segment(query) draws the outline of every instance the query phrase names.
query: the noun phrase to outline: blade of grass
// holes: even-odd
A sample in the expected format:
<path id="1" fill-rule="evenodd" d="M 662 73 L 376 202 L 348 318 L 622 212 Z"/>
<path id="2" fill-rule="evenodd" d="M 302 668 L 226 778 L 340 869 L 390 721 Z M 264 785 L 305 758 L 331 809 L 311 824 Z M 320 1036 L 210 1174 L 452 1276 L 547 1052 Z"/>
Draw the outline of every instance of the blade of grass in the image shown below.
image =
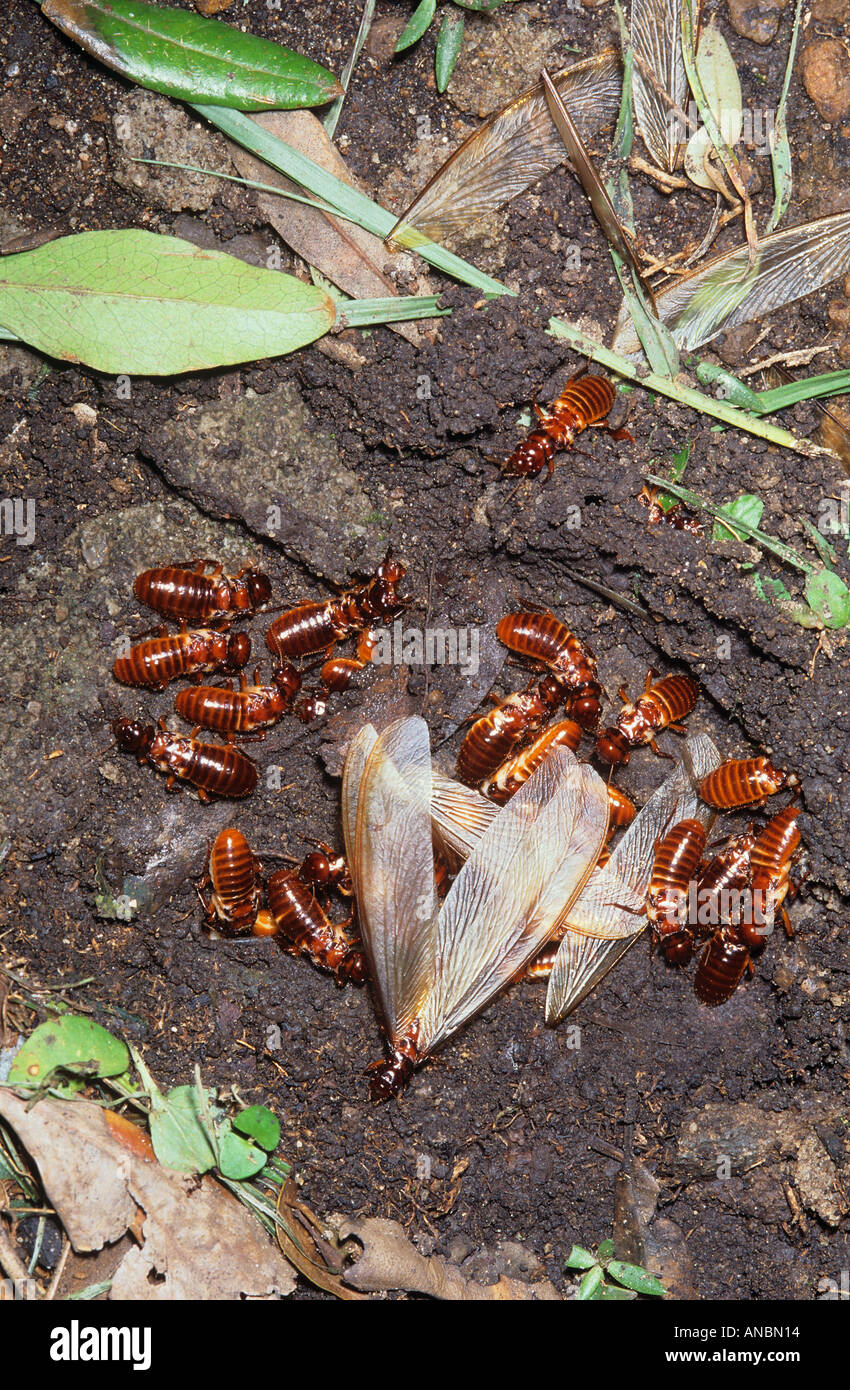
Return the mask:
<path id="1" fill-rule="evenodd" d="M 327 172 L 314 162 L 268 132 L 242 113 L 226 108 L 192 103 L 192 109 L 242 146 L 333 207 L 335 212 L 343 214 L 363 228 L 384 239 L 396 224 L 397 218 L 351 186 Z M 436 268 L 453 277 L 490 295 L 515 294 L 509 288 L 435 243 L 428 242 L 416 248 L 417 253 Z"/>
<path id="2" fill-rule="evenodd" d="M 786 102 L 795 60 L 803 0 L 797 0 L 791 38 L 783 85 L 775 120 L 769 138 L 775 195 L 774 205 L 766 229 L 767 234 L 773 231 L 788 209 L 792 190 L 791 153 L 785 116 Z"/>
<path id="3" fill-rule="evenodd" d="M 735 518 L 732 524 L 734 528 L 791 566 L 806 574 L 814 574 L 819 572 L 820 567 L 807 560 L 792 548 L 750 525 L 740 518 Z M 695 510 L 706 512 L 728 528 L 730 520 L 721 507 L 707 501 L 694 492 L 659 476 L 647 473 L 643 475 L 648 482 L 665 490 Z"/>
<path id="4" fill-rule="evenodd" d="M 389 323 L 446 316 L 451 310 L 438 308 L 440 296 L 409 296 L 358 300 L 347 299 L 339 305 L 337 318 L 334 328 L 338 330 L 349 327 L 358 328 Z"/>
<path id="5" fill-rule="evenodd" d="M 695 389 L 652 373 L 642 376 L 634 363 L 594 340 L 572 322 L 552 318 L 549 322 L 548 331 L 554 336 L 567 340 L 584 356 L 609 368 L 624 378 L 699 412 L 713 417 L 728 425 L 810 457 L 826 457 L 829 451 L 797 437 L 787 430 L 747 414 L 724 401 L 710 397 Z M 670 490 L 663 479 L 660 485 Z"/>
<path id="6" fill-rule="evenodd" d="M 342 93 L 333 103 L 324 119 L 324 127 L 329 137 L 333 138 L 354 68 L 370 31 L 375 11 L 376 0 L 365 0 L 363 12 L 352 52 L 340 78 Z"/>

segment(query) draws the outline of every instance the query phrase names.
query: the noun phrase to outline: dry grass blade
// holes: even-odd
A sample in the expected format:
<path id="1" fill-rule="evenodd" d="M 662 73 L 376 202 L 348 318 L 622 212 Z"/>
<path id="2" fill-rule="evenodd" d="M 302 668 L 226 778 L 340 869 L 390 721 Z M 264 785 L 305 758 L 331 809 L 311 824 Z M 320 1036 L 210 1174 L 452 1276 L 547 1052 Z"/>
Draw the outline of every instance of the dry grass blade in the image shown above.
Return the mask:
<path id="1" fill-rule="evenodd" d="M 551 120 L 542 85 L 538 84 L 492 115 L 449 157 L 400 218 L 387 239 L 395 245 L 414 248 L 426 240 L 444 242 L 524 191 L 535 181 L 565 161 L 564 146 Z M 615 120 L 619 104 L 622 77 L 620 55 L 612 48 L 559 72 L 553 80 L 560 94 L 568 101 L 580 130 L 587 136 Z"/>
<path id="2" fill-rule="evenodd" d="M 648 297 L 652 302 L 652 292 L 643 279 L 641 271 L 620 219 L 584 145 L 579 132 L 554 82 L 547 71 L 543 69 L 541 76 L 552 119 L 565 146 L 576 174 L 591 204 L 594 213 L 611 245 L 629 265 L 638 281 L 642 284 Z"/>
<path id="3" fill-rule="evenodd" d="M 697 270 L 656 291 L 657 312 L 682 352 L 695 350 L 729 328 L 756 319 L 816 291 L 850 272 L 850 212 L 843 212 L 779 232 L 761 240 L 755 262 L 752 266 L 747 245 L 714 258 Z M 621 309 L 611 349 L 627 358 L 637 358 L 641 352 L 640 343 L 625 308 Z"/>
<path id="4" fill-rule="evenodd" d="M 635 55 L 634 98 L 636 120 L 647 150 L 660 169 L 669 174 L 673 174 L 680 162 L 681 148 L 687 138 L 688 120 L 683 111 L 688 99 L 688 85 L 681 47 L 681 0 L 632 0 L 631 37 Z"/>
<path id="5" fill-rule="evenodd" d="M 277 1208 L 283 1226 L 276 1224 L 275 1230 L 278 1243 L 285 1258 L 307 1279 L 317 1287 L 343 1300 L 358 1301 L 367 1300 L 367 1294 L 357 1293 L 343 1284 L 341 1274 L 344 1264 L 344 1255 L 321 1235 L 321 1224 L 309 1208 L 298 1200 L 296 1185 L 290 1179 L 279 1189 Z"/>

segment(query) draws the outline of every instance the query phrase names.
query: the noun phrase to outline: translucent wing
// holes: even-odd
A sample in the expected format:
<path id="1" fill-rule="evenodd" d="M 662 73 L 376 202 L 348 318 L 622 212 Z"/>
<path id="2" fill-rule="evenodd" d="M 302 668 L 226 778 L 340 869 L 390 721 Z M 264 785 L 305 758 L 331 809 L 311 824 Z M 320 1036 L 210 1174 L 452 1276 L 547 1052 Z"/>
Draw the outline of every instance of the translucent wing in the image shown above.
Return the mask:
<path id="1" fill-rule="evenodd" d="M 436 919 L 437 907 L 430 821 L 431 763 L 428 729 L 423 719 L 411 718 L 395 722 L 374 740 L 363 766 L 357 801 L 354 853 L 348 856 L 358 908 L 361 935 L 389 1035 L 392 1039 L 405 1031 L 422 1012 L 434 989 L 437 945 Z M 369 739 L 351 747 L 352 779 Z"/>
<path id="2" fill-rule="evenodd" d="M 432 767 L 432 782 L 431 822 L 435 841 L 454 870 L 466 860 L 491 823 L 500 812 L 500 807 L 475 790 L 448 777 L 437 768 Z"/>
<path id="3" fill-rule="evenodd" d="M 659 85 L 681 109 L 688 103 L 688 85 L 682 56 L 681 35 L 681 0 L 633 0 L 631 18 L 631 36 L 636 59 L 633 80 L 635 114 L 639 128 L 648 152 L 655 163 L 664 170 L 672 174 L 677 167 L 680 147 L 688 137 L 679 120 L 652 83 L 644 77 L 638 59 L 655 75 Z"/>
<path id="4" fill-rule="evenodd" d="M 455 151 L 400 218 L 388 241 L 412 249 L 425 240 L 443 242 L 524 191 L 535 181 L 565 161 L 565 150 L 551 119 L 540 83 L 491 116 Z M 613 48 L 558 72 L 554 81 L 583 136 L 588 136 L 615 119 L 619 106 L 622 78 L 619 54 Z"/>
<path id="5" fill-rule="evenodd" d="M 648 923 L 645 915 L 636 915 L 626 909 L 643 908 L 650 881 L 656 841 L 681 819 L 695 817 L 707 823 L 713 813 L 699 801 L 694 784 L 723 761 L 714 743 L 705 735 L 688 738 L 686 746 L 691 764 L 690 771 L 682 761 L 650 798 L 614 850 L 610 860 L 565 915 L 568 930 L 558 952 L 548 986 L 545 1018 L 550 1026 L 559 1022 L 616 963 Z"/>
<path id="6" fill-rule="evenodd" d="M 843 212 L 767 236 L 761 241 L 755 264 L 749 267 L 747 246 L 714 258 L 700 269 L 654 293 L 659 318 L 671 332 L 680 351 L 693 351 L 722 331 L 757 318 L 809 294 L 850 272 L 850 212 Z M 620 312 L 611 348 L 624 356 L 637 359 L 643 354 L 625 305 Z"/>
<path id="7" fill-rule="evenodd" d="M 564 907 L 580 892 L 599 855 L 607 829 L 609 806 L 604 781 L 587 765 L 578 765 L 560 749 L 545 761 L 493 821 L 459 874 L 442 906 L 437 923 L 437 975 L 429 1004 L 421 1019 L 420 1046 L 429 1051 L 447 1038 L 513 978 L 549 938 Z"/>
<path id="8" fill-rule="evenodd" d="M 361 780 L 366 761 L 378 737 L 377 732 L 370 723 L 361 728 L 349 747 L 343 772 L 341 802 L 341 814 L 347 861 L 351 866 L 354 862 L 356 849 L 356 819 Z"/>

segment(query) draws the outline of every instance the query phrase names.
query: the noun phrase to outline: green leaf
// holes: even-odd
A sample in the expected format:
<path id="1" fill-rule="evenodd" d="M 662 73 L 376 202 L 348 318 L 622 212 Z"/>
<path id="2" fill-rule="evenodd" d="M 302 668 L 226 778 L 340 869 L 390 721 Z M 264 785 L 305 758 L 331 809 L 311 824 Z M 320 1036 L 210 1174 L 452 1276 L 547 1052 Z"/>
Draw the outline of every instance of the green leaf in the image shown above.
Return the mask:
<path id="1" fill-rule="evenodd" d="M 252 1145 L 232 1132 L 230 1125 L 226 1123 L 219 1132 L 219 1167 L 222 1175 L 235 1181 L 242 1181 L 256 1175 L 266 1165 L 266 1154 L 263 1150 Z"/>
<path id="2" fill-rule="evenodd" d="M 613 1261 L 608 1265 L 608 1274 L 627 1288 L 639 1293 L 660 1296 L 666 1295 L 667 1291 L 663 1283 L 642 1268 L 625 1262 Z"/>
<path id="3" fill-rule="evenodd" d="M 216 1158 L 206 1134 L 200 1115 L 199 1101 L 196 1086 L 183 1086 L 175 1088 L 165 1097 L 159 1089 L 149 1070 L 137 1050 L 132 1048 L 133 1060 L 150 1103 L 149 1127 L 152 1144 L 158 1161 L 165 1166 L 183 1172 L 201 1174 L 211 1169 L 215 1164 Z"/>
<path id="4" fill-rule="evenodd" d="M 411 46 L 421 38 L 429 26 L 436 11 L 436 0 L 421 0 L 401 34 L 395 46 L 395 53 L 399 53 Z"/>
<path id="5" fill-rule="evenodd" d="M 320 65 L 276 43 L 244 33 L 232 26 L 186 11 L 133 0 L 44 0 L 41 13 L 103 64 L 145 87 L 175 98 L 252 111 L 320 105 L 341 94 L 342 88 L 333 74 Z"/>
<path id="6" fill-rule="evenodd" d="M 441 93 L 445 92 L 461 52 L 465 23 L 463 15 L 451 12 L 444 16 L 438 36 L 435 60 L 435 70 L 437 90 Z"/>
<path id="7" fill-rule="evenodd" d="M 693 441 L 686 445 L 672 457 L 668 472 L 670 483 L 678 483 L 685 472 L 693 446 Z M 676 498 L 668 492 L 659 489 L 656 495 L 656 499 L 665 512 L 671 510 L 676 504 Z M 654 460 L 651 466 L 656 465 Z"/>
<path id="8" fill-rule="evenodd" d="M 579 1301 L 591 1301 L 600 1299 L 600 1288 L 603 1282 L 603 1270 L 599 1265 L 595 1265 L 581 1280 L 577 1296 Z"/>
<path id="9" fill-rule="evenodd" d="M 803 518 L 803 522 L 810 534 L 814 546 L 824 564 L 828 566 L 836 562 L 837 554 L 834 547 L 827 541 L 825 537 L 807 518 Z"/>
<path id="10" fill-rule="evenodd" d="M 174 1088 L 164 1097 L 157 1091 L 158 1100 L 149 1092 L 152 1106 L 149 1121 L 151 1138 L 157 1158 L 164 1166 L 184 1172 L 201 1174 L 214 1167 L 216 1159 L 204 1128 L 196 1087 L 192 1084 Z"/>
<path id="11" fill-rule="evenodd" d="M 757 527 L 763 512 L 764 502 L 758 497 L 751 494 L 745 494 L 734 501 L 719 508 L 721 515 L 730 517 L 732 520 L 739 519 L 745 522 L 751 527 Z M 715 541 L 738 540 L 743 539 L 742 535 L 716 521 L 713 527 L 711 540 Z"/>
<path id="12" fill-rule="evenodd" d="M 696 69 L 709 109 L 720 127 L 728 147 L 734 146 L 740 138 L 743 124 L 741 86 L 736 67 L 726 41 L 717 27 L 710 23 L 702 32 L 696 57 Z M 716 186 L 708 177 L 704 169 L 703 158 L 713 145 L 708 130 L 704 125 L 690 137 L 684 156 L 684 172 L 698 186 L 714 191 Z"/>
<path id="13" fill-rule="evenodd" d="M 42 1086 L 57 1068 L 82 1076 L 115 1076 L 126 1070 L 130 1059 L 126 1045 L 92 1020 L 71 1014 L 67 1014 L 39 1025 L 20 1049 L 12 1062 L 8 1079 L 9 1085 Z"/>
<path id="14" fill-rule="evenodd" d="M 587 1249 L 574 1245 L 571 1250 L 570 1254 L 565 1261 L 565 1268 L 584 1269 L 588 1269 L 594 1267 L 597 1263 L 597 1258 Z"/>
<path id="15" fill-rule="evenodd" d="M 280 1142 L 280 1126 L 278 1120 L 266 1106 L 249 1106 L 237 1115 L 232 1121 L 233 1128 L 257 1141 L 265 1151 L 272 1152 Z"/>
<path id="16" fill-rule="evenodd" d="M 807 576 L 805 588 L 805 596 L 813 611 L 827 628 L 835 629 L 850 625 L 850 591 L 840 577 L 833 572 L 825 569 Z"/>
<path id="17" fill-rule="evenodd" d="M 596 1296 L 597 1301 L 634 1301 L 638 1294 L 626 1288 L 620 1287 L 615 1284 L 602 1283 Z"/>
<path id="18" fill-rule="evenodd" d="M 608 1239 L 601 1242 L 597 1250 L 597 1262 L 602 1263 L 611 1259 L 615 1252 L 614 1240 Z"/>
<path id="19" fill-rule="evenodd" d="M 797 0 L 782 90 L 776 116 L 769 137 L 775 196 L 774 206 L 766 228 L 767 233 L 772 232 L 787 210 L 792 191 L 791 153 L 785 114 L 788 91 L 793 71 L 799 34 L 802 6 L 802 0 Z"/>
<path id="20" fill-rule="evenodd" d="M 185 241 L 140 230 L 90 232 L 61 238 L 32 251 L 0 260 L 0 320 L 32 346 L 59 359 L 84 362 L 103 372 L 160 375 L 203 369 L 287 353 L 323 335 L 334 323 L 336 311 L 331 299 L 319 289 L 280 272 L 257 268 L 224 253 L 200 249 Z"/>

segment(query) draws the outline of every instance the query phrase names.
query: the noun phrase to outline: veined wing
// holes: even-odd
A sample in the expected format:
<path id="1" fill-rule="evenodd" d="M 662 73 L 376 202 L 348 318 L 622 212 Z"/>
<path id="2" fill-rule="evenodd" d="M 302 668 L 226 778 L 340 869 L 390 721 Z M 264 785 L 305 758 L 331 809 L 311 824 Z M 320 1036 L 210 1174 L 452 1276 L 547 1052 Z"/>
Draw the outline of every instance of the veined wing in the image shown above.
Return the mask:
<path id="1" fill-rule="evenodd" d="M 693 351 L 726 329 L 755 319 L 818 290 L 850 272 L 850 212 L 842 212 L 769 235 L 761 240 L 755 264 L 750 266 L 747 246 L 711 259 L 700 268 L 654 292 L 659 320 L 670 330 L 680 351 Z M 627 309 L 622 306 L 612 342 L 612 350 L 629 358 L 641 358 L 642 350 Z"/>
<path id="2" fill-rule="evenodd" d="M 347 860 L 352 874 L 356 872 L 355 862 L 356 840 L 356 820 L 361 781 L 366 761 L 378 737 L 377 732 L 371 724 L 366 724 L 358 732 L 351 744 L 347 754 L 343 772 L 341 798 L 341 816 Z"/>
<path id="3" fill-rule="evenodd" d="M 538 84 L 492 115 L 451 155 L 401 217 L 388 238 L 390 244 L 414 248 L 427 240 L 443 242 L 516 196 L 538 179 L 566 160 L 565 150 L 549 115 L 542 85 Z M 589 136 L 616 118 L 620 100 L 622 74 L 619 54 L 612 48 L 563 70 L 555 76 L 555 83 L 583 136 Z"/>
<path id="4" fill-rule="evenodd" d="M 660 86 L 680 108 L 685 108 L 688 100 L 688 84 L 682 55 L 681 32 L 681 0 L 633 0 L 631 16 L 631 36 L 635 54 L 656 77 Z M 673 174 L 677 166 L 680 147 L 687 141 L 688 134 L 677 117 L 655 88 L 644 76 L 636 61 L 633 77 L 635 116 L 646 147 L 652 159 L 663 170 Z"/>
<path id="5" fill-rule="evenodd" d="M 432 789 L 431 818 L 432 828 L 437 845 L 454 870 L 467 859 L 482 836 L 499 813 L 501 808 L 475 790 L 447 776 L 436 767 L 432 767 Z"/>
<path id="6" fill-rule="evenodd" d="M 649 799 L 611 855 L 610 861 L 567 912 L 567 930 L 555 961 L 548 985 L 545 1018 L 550 1027 L 558 1023 L 609 971 L 647 925 L 647 919 L 623 909 L 644 907 L 652 869 L 656 842 L 679 820 L 694 816 L 707 825 L 713 812 L 700 802 L 694 783 L 723 762 L 719 751 L 707 735 L 688 738 L 686 748 L 692 766 L 689 770 L 682 761 Z"/>
<path id="7" fill-rule="evenodd" d="M 436 899 L 430 818 L 431 760 L 428 728 L 421 718 L 410 718 L 394 722 L 374 741 L 365 761 L 359 785 L 354 853 L 349 859 L 357 901 L 361 935 L 390 1039 L 400 1036 L 420 1015 L 433 990 L 436 965 Z M 349 756 L 358 760 L 368 740 L 355 744 Z"/>
<path id="8" fill-rule="evenodd" d="M 559 749 L 541 765 L 491 824 L 454 882 L 438 916 L 437 978 L 428 1008 L 422 1018 L 421 1047 L 432 1051 L 507 984 L 551 936 L 563 907 L 574 899 L 588 878 L 604 843 L 610 807 L 604 782 L 587 764 L 579 765 Z"/>

